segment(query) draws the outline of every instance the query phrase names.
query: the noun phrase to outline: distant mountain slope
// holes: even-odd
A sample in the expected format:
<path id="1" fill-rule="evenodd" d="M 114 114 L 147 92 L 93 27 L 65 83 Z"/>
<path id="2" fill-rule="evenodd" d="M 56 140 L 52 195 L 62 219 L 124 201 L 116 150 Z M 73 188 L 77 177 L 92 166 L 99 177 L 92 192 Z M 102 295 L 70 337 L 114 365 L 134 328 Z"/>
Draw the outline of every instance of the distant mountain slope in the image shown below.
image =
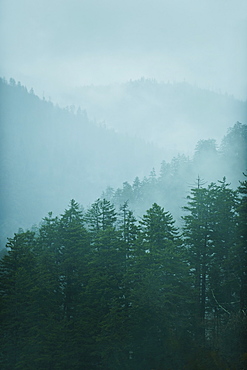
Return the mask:
<path id="1" fill-rule="evenodd" d="M 181 227 L 181 218 L 184 214 L 183 207 L 187 196 L 191 188 L 200 184 L 211 184 L 212 182 L 225 181 L 234 189 L 238 187 L 240 181 L 246 180 L 244 173 L 247 174 L 247 125 L 237 122 L 234 126 L 230 128 L 224 137 L 218 149 L 215 140 L 211 139 L 205 140 L 200 140 L 196 146 L 194 156 L 191 158 L 184 155 L 179 155 L 175 157 L 169 162 L 163 161 L 159 172 L 152 171 L 149 176 L 142 179 L 136 178 L 132 184 L 125 182 L 122 187 L 115 190 L 109 186 L 102 195 L 109 200 L 115 205 L 117 209 L 126 202 L 136 215 L 142 217 L 145 211 L 151 207 L 153 203 L 159 204 L 171 213 Z"/>
<path id="2" fill-rule="evenodd" d="M 107 185 L 120 186 L 124 180 L 132 180 L 136 175 L 143 176 L 154 166 L 158 166 L 164 157 L 164 152 L 142 141 L 119 134 L 89 121 L 84 111 L 78 111 L 76 114 L 68 110 L 55 107 L 52 103 L 38 98 L 33 91 L 29 92 L 20 83 L 16 84 L 12 79 L 8 85 L 4 80 L 0 80 L 1 112 L 1 130 L 0 134 L 1 154 L 1 228 L 2 240 L 20 227 L 30 227 L 33 223 L 37 222 L 51 210 L 56 214 L 63 211 L 70 199 L 74 198 L 86 206 L 100 196 L 102 191 Z"/>
<path id="3" fill-rule="evenodd" d="M 242 102 L 229 95 L 214 92 L 185 83 L 159 83 L 154 80 L 141 79 L 123 84 L 118 84 L 106 86 L 93 86 L 79 87 L 69 94 L 64 95 L 64 100 L 72 104 L 80 105 L 87 110 L 89 117 L 104 121 L 107 127 L 111 127 L 118 131 L 150 141 L 166 150 L 166 158 L 170 159 L 179 152 L 191 155 L 198 140 L 212 138 L 220 141 L 228 128 L 238 121 L 246 124 L 247 116 L 247 102 Z"/>
<path id="4" fill-rule="evenodd" d="M 164 183 L 158 191 L 163 194 L 154 201 L 161 200 L 172 212 L 172 205 L 166 200 L 172 198 L 177 210 L 182 204 L 173 194 L 176 186 L 183 197 L 180 184 L 188 188 L 198 174 L 208 181 L 216 181 L 226 175 L 235 185 L 246 168 L 244 164 L 246 143 L 246 102 L 240 102 L 231 97 L 213 93 L 183 84 L 159 84 L 154 81 L 143 80 L 115 86 L 82 88 L 78 93 L 81 106 L 89 110 L 89 117 L 98 121 L 105 119 L 104 126 L 91 121 L 84 110 L 62 109 L 43 99 L 38 98 L 33 91 L 28 92 L 26 88 L 12 79 L 9 84 L 0 78 L 1 115 L 0 140 L 1 155 L 0 206 L 0 247 L 3 246 L 4 240 L 20 227 L 28 228 L 52 210 L 56 215 L 62 212 L 72 198 L 85 206 L 97 199 L 108 186 L 118 189 L 125 182 L 132 182 L 137 176 L 141 179 L 148 175 L 154 166 L 158 171 L 162 162 L 161 171 L 166 172 L 181 162 L 183 176 L 177 176 L 176 170 L 170 177 L 166 174 L 163 178 L 171 184 Z M 235 127 L 220 150 L 227 153 L 223 162 L 213 155 L 217 152 L 214 140 L 207 143 L 207 139 L 216 139 L 218 143 L 230 127 L 238 120 L 243 122 Z M 194 154 L 194 149 L 199 139 L 203 139 L 197 150 L 201 159 L 193 162 L 193 172 L 187 165 L 191 161 L 182 155 Z M 151 197 L 144 202 L 154 198 L 154 190 L 150 188 Z M 239 143 L 244 136 L 243 144 L 240 149 Z M 182 156 L 173 159 L 180 152 Z M 114 127 L 119 133 L 114 130 L 106 127 Z M 179 214 L 174 208 L 174 215 Z M 146 141 L 154 141 L 152 145 Z M 68 104 L 73 102 L 68 99 Z"/>

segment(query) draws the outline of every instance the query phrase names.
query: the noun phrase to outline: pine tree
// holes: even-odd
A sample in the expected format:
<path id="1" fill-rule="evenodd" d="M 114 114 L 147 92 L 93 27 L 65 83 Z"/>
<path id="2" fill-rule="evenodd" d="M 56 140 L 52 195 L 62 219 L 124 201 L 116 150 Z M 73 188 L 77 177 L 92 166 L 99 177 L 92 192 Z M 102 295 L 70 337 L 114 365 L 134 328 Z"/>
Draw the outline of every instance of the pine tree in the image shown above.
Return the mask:
<path id="1" fill-rule="evenodd" d="M 236 192 L 230 189 L 225 179 L 218 184 L 212 183 L 207 188 L 203 188 L 200 184 L 199 178 L 197 188 L 191 189 L 191 194 L 188 198 L 188 204 L 184 209 L 189 213 L 183 217 L 185 222 L 184 229 L 184 244 L 188 251 L 188 260 L 194 280 L 196 309 L 195 316 L 195 335 L 201 344 L 205 345 L 206 337 L 208 342 L 214 348 L 219 348 L 219 344 L 221 336 L 221 328 L 228 322 L 229 316 L 234 310 L 234 305 L 236 301 L 236 291 L 237 283 L 233 266 L 234 254 L 233 252 L 236 244 Z"/>
<path id="2" fill-rule="evenodd" d="M 117 368 L 117 364 L 123 353 L 123 344 L 126 343 L 125 337 L 126 333 L 126 329 L 123 324 L 126 317 L 124 306 L 124 277 L 126 265 L 126 245 L 122 237 L 122 232 L 117 229 L 117 214 L 113 205 L 108 201 L 98 199 L 87 212 L 86 219 L 90 231 L 91 247 L 88 276 L 88 281 L 85 292 L 85 300 L 87 303 L 87 311 L 91 319 L 87 326 L 89 331 L 94 339 L 89 347 L 89 351 L 93 354 L 94 361 L 98 361 L 103 368 Z"/>
<path id="3" fill-rule="evenodd" d="M 209 272 L 209 288 L 212 294 L 211 299 L 212 305 L 216 311 L 219 311 L 216 301 L 223 303 L 226 311 L 231 311 L 234 307 L 234 295 L 236 290 L 236 286 L 234 286 L 235 280 L 231 265 L 233 256 L 232 252 L 235 248 L 236 242 L 236 213 L 237 197 L 236 192 L 232 190 L 226 182 L 225 177 L 223 180 L 212 186 L 209 193 L 210 197 L 210 210 L 211 218 L 210 233 L 212 254 Z"/>
<path id="4" fill-rule="evenodd" d="M 240 286 L 240 309 L 243 314 L 247 312 L 247 294 L 246 296 L 247 288 L 247 180 L 243 180 L 245 181 L 240 182 L 240 186 L 238 188 L 238 192 L 240 196 L 240 200 L 239 205 L 237 209 L 238 213 L 238 234 L 239 238 L 238 251 L 238 263 L 239 261 L 238 272 L 239 272 L 241 285 Z"/>
<path id="5" fill-rule="evenodd" d="M 178 239 L 178 229 L 174 225 L 175 221 L 174 221 L 172 216 L 169 212 L 165 212 L 164 209 L 155 203 L 154 203 L 150 209 L 146 211 L 140 223 L 142 234 L 143 243 L 148 245 L 150 252 L 154 251 L 156 252 L 170 246 L 173 243 Z"/>
<path id="6" fill-rule="evenodd" d="M 191 195 L 187 196 L 188 201 L 188 205 L 183 208 L 189 213 L 185 216 L 182 217 L 185 223 L 183 236 L 185 248 L 188 250 L 188 260 L 190 267 L 192 276 L 194 277 L 195 301 L 195 310 L 194 323 L 196 340 L 204 344 L 205 340 L 205 324 L 206 312 L 207 290 L 207 283 L 208 271 L 210 260 L 211 250 L 210 227 L 209 190 L 202 187 L 200 178 L 198 178 L 197 187 L 191 189 Z"/>
<path id="7" fill-rule="evenodd" d="M 89 246 L 86 229 L 84 227 L 82 212 L 79 208 L 79 204 L 74 201 L 76 200 L 71 200 L 69 208 L 65 210 L 64 214 L 61 217 L 59 228 L 60 235 L 59 240 L 61 244 L 61 274 L 60 278 L 64 293 L 64 312 L 67 319 L 68 320 L 73 317 L 73 311 L 75 310 L 74 299 L 77 295 L 77 290 L 79 290 L 83 282 L 83 267 L 85 267 L 85 256 L 89 250 Z"/>
<path id="8" fill-rule="evenodd" d="M 104 199 L 99 199 L 95 202 L 94 202 L 86 214 L 85 219 L 88 225 L 90 231 L 95 235 L 97 235 L 100 231 L 105 230 L 108 228 L 113 228 L 115 227 L 116 217 L 116 212 L 113 205 L 108 200 Z"/>
<path id="9" fill-rule="evenodd" d="M 124 242 L 126 247 L 126 264 L 132 255 L 138 233 L 138 230 L 137 221 L 133 214 L 133 213 L 128 207 L 128 202 L 125 202 L 120 208 L 119 216 L 118 229 L 119 230 L 121 234 L 121 238 Z"/>
<path id="10" fill-rule="evenodd" d="M 1 303 L 1 357 L 0 362 L 3 369 L 22 368 L 31 368 L 31 364 L 34 357 L 28 353 L 33 350 L 37 354 L 36 349 L 37 341 L 33 341 L 35 328 L 37 328 L 37 306 L 34 300 L 34 293 L 37 281 L 36 268 L 36 264 L 33 249 L 35 245 L 35 234 L 29 231 L 25 232 L 21 231 L 8 240 L 7 247 L 9 251 L 0 262 L 0 281 Z"/>
<path id="11" fill-rule="evenodd" d="M 181 242 L 171 214 L 159 206 L 155 203 L 144 215 L 140 222 L 140 230 L 134 252 L 134 260 L 129 272 L 130 290 L 131 304 L 130 308 L 131 324 L 133 334 L 132 345 L 132 357 L 139 368 L 147 369 L 151 367 L 158 368 L 162 368 L 166 365 L 174 368 L 179 366 L 176 358 L 170 355 L 173 343 L 178 342 L 177 333 L 186 331 L 186 326 L 190 326 L 187 314 L 188 308 L 186 303 L 189 297 L 188 270 L 184 262 L 182 249 L 180 246 Z"/>
<path id="12" fill-rule="evenodd" d="M 240 342 L 238 346 L 241 358 L 242 358 L 242 367 L 247 366 L 247 361 L 246 356 L 242 355 L 246 353 L 247 343 L 247 180 L 243 180 L 245 181 L 240 182 L 240 186 L 238 187 L 238 191 L 240 198 L 239 204 L 237 209 L 238 215 L 238 242 L 236 246 L 236 257 L 235 272 L 237 272 L 239 284 L 239 304 L 240 316 L 239 320 L 240 326 L 240 332 L 239 336 Z"/>
<path id="13" fill-rule="evenodd" d="M 82 337 L 84 332 L 86 336 L 86 328 L 79 324 L 81 315 L 83 315 L 82 304 L 83 299 L 88 277 L 88 256 L 90 249 L 88 233 L 84 226 L 84 221 L 83 214 L 78 203 L 72 199 L 68 207 L 61 216 L 59 224 L 59 237 L 61 260 L 60 269 L 60 285 L 63 295 L 63 302 L 62 306 L 63 312 L 63 322 L 62 343 L 63 353 L 60 360 L 63 368 L 65 369 L 71 366 L 73 368 L 80 368 L 80 364 L 83 352 L 83 341 L 78 341 L 78 337 Z"/>

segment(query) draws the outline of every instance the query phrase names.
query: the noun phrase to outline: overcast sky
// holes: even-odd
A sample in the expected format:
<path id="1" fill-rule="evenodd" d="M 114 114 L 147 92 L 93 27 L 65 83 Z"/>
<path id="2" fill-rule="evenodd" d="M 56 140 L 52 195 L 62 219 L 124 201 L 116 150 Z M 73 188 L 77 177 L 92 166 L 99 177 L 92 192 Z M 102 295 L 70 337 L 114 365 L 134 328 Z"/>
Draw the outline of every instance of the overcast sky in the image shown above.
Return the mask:
<path id="1" fill-rule="evenodd" d="M 28 87 L 32 87 L 40 95 L 44 92 L 46 97 L 51 96 L 51 100 L 59 99 L 59 93 L 79 85 L 100 84 L 126 81 L 143 77 L 156 79 L 160 81 L 185 81 L 218 91 L 227 92 L 243 99 L 247 99 L 247 0 L 241 0 L 79 0 L 0 0 L 1 40 L 1 59 L 0 76 L 8 78 L 12 77 Z"/>

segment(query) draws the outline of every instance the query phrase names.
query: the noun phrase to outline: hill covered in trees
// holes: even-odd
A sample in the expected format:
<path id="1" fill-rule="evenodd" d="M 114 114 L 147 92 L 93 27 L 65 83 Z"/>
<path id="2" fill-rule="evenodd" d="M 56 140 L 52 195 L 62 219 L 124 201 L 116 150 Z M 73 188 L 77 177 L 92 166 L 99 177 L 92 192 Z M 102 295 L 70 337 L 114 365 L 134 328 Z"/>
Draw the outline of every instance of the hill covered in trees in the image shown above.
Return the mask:
<path id="1" fill-rule="evenodd" d="M 238 100 L 229 95 L 200 88 L 185 82 L 175 83 L 165 83 L 143 78 L 121 84 L 115 84 L 104 86 L 81 86 L 64 95 L 63 100 L 67 104 L 82 105 L 87 111 L 89 116 L 105 123 L 106 126 L 112 128 L 118 132 L 141 138 L 158 146 L 165 151 L 164 159 L 170 160 L 179 153 L 191 156 L 198 141 L 202 139 L 215 139 L 219 144 L 229 128 L 238 121 L 246 124 L 247 110 L 247 102 Z"/>
<path id="2" fill-rule="evenodd" d="M 127 200 L 138 216 L 156 202 L 172 212 L 177 221 L 180 217 L 182 204 L 189 188 L 198 176 L 209 182 L 227 177 L 227 181 L 236 187 L 246 168 L 247 137 L 245 124 L 236 123 L 224 137 L 219 147 L 214 139 L 200 140 L 196 147 L 194 157 L 189 157 L 181 153 L 168 160 L 166 155 L 170 150 L 165 141 L 162 148 L 144 141 L 143 134 L 147 128 L 156 134 L 161 138 L 164 133 L 173 132 L 168 138 L 170 145 L 176 147 L 183 136 L 184 145 L 190 146 L 190 128 L 186 135 L 160 111 L 161 107 L 177 118 L 175 110 L 179 110 L 183 116 L 187 110 L 191 112 L 195 109 L 187 96 L 194 97 L 200 90 L 185 85 L 169 85 L 144 80 L 129 83 L 125 86 L 123 100 L 109 88 L 100 92 L 113 103 L 104 106 L 113 109 L 113 115 L 104 126 L 89 119 L 85 110 L 73 107 L 61 109 L 50 102 L 36 96 L 32 89 L 28 92 L 25 87 L 11 79 L 9 83 L 0 79 L 1 99 L 1 217 L 0 221 L 1 237 L 1 247 L 5 245 L 6 238 L 20 227 L 26 228 L 37 222 L 51 209 L 56 213 L 61 213 L 68 199 L 75 198 L 87 206 L 106 189 L 104 196 L 119 207 Z M 202 102 L 205 95 L 204 104 L 208 106 L 207 111 L 214 105 L 225 116 L 227 111 L 232 120 L 242 116 L 246 104 L 229 97 L 201 91 L 197 98 Z M 130 128 L 130 136 L 105 127 L 114 118 L 117 127 L 120 118 L 129 123 L 126 128 Z M 201 135 L 204 119 L 204 111 L 201 106 L 202 116 L 196 129 Z M 119 103 L 125 105 L 119 110 L 114 108 L 113 94 Z M 90 94 L 90 88 L 83 105 L 87 106 Z M 147 114 L 149 125 L 141 117 Z M 163 123 L 157 126 L 157 115 Z M 126 121 L 126 116 L 131 114 L 133 118 Z M 169 100 L 169 89 L 174 90 Z M 222 120 L 220 120 L 217 130 L 221 129 Z M 132 131 L 137 129 L 135 139 Z M 153 167 L 155 170 L 147 177 Z M 159 101 L 156 106 L 153 101 Z"/>
<path id="3" fill-rule="evenodd" d="M 190 187 L 198 176 L 209 182 L 227 177 L 227 181 L 236 187 L 246 168 L 247 137 L 245 124 L 236 123 L 226 134 L 219 147 L 214 139 L 199 140 L 192 158 L 181 153 L 168 160 L 166 156 L 169 147 L 159 148 L 140 139 L 148 126 L 149 130 L 161 136 L 171 130 L 177 136 L 167 136 L 171 146 L 175 147 L 180 141 L 183 131 L 178 130 L 160 111 L 161 107 L 174 107 L 173 114 L 178 107 L 182 115 L 187 110 L 194 109 L 185 98 L 188 89 L 192 89 L 194 96 L 199 90 L 182 84 L 180 91 L 178 85 L 173 86 L 147 81 L 132 82 L 125 86 L 129 94 L 121 103 L 119 93 L 115 97 L 119 104 L 128 101 L 122 113 L 116 116 L 118 109 L 113 110 L 113 115 L 109 120 L 109 127 L 114 116 L 117 125 L 120 118 L 128 122 L 126 129 L 130 126 L 137 130 L 135 139 L 130 128 L 130 135 L 118 133 L 89 119 L 85 110 L 73 107 L 61 109 L 50 102 L 36 96 L 32 89 L 28 92 L 25 87 L 11 79 L 9 83 L 2 79 L 0 81 L 1 97 L 1 238 L 1 247 L 5 245 L 6 238 L 11 235 L 20 227 L 26 228 L 37 222 L 51 209 L 56 213 L 61 213 L 67 199 L 75 198 L 87 206 L 101 194 L 103 189 L 107 189 L 103 196 L 110 200 L 119 208 L 126 200 L 139 216 L 155 202 L 172 212 L 176 220 L 180 219 L 183 201 Z M 245 103 L 237 101 L 232 98 L 204 91 L 205 105 L 210 100 L 209 107 L 216 106 L 218 111 L 221 109 L 223 117 L 228 112 L 232 120 L 243 116 Z M 150 108 L 149 125 L 143 121 L 140 115 Z M 154 115 L 151 120 L 151 111 L 164 122 L 159 127 Z M 183 141 L 189 146 L 190 128 L 187 135 L 183 135 Z M 107 92 L 109 101 L 114 91 L 102 89 L 102 94 Z M 202 132 L 200 128 L 203 122 L 204 111 L 202 108 L 202 121 L 197 128 L 198 134 Z M 90 90 L 82 106 L 86 106 L 91 95 Z M 153 100 L 157 94 L 159 103 L 156 107 Z M 170 89 L 174 90 L 172 97 L 168 99 Z M 203 90 L 197 99 L 203 101 Z M 132 114 L 132 122 L 130 117 L 126 120 L 127 114 Z M 108 109 L 115 107 L 110 103 Z M 155 170 L 147 177 L 153 167 Z M 176 98 L 179 104 L 172 102 Z M 217 129 L 221 128 L 222 119 Z M 151 100 L 150 93 L 155 94 Z M 136 123 L 137 116 L 141 121 Z M 229 104 L 229 111 L 225 110 Z"/>
<path id="4" fill-rule="evenodd" d="M 2 369 L 138 369 L 142 370 L 183 369 L 242 369 L 246 364 L 246 275 L 246 203 L 247 185 L 245 175 L 247 165 L 247 124 L 238 122 L 237 114 L 218 146 L 214 138 L 198 140 L 193 157 L 179 153 L 171 159 L 166 159 L 164 150 L 142 140 L 124 135 L 91 121 L 84 110 L 71 108 L 62 109 L 36 95 L 12 79 L 9 83 L 0 79 L 1 95 L 1 151 L 1 226 L 2 240 L 9 236 L 6 252 L 0 263 L 0 319 L 1 324 L 0 361 Z M 245 103 L 235 101 L 240 116 Z M 67 209 L 62 213 L 63 204 L 74 198 Z M 164 133 L 154 125 L 154 132 Z M 167 131 L 173 126 L 166 122 Z M 138 83 L 133 90 L 141 88 Z"/>
<path id="5" fill-rule="evenodd" d="M 29 93 L 25 87 L 11 79 L 9 84 L 1 78 L 0 83 L 1 107 L 1 226 L 1 243 L 19 227 L 28 227 L 34 222 L 38 222 L 47 212 L 48 208 L 59 214 L 66 205 L 67 199 L 76 198 L 87 205 L 100 195 L 103 189 L 110 184 L 114 186 L 120 186 L 123 181 L 133 179 L 137 173 L 142 177 L 155 165 L 159 165 L 165 154 L 161 150 L 140 140 L 116 133 L 89 120 L 85 111 L 79 109 L 75 112 L 71 108 L 62 109 L 43 99 L 36 96 L 32 89 Z"/>
<path id="6" fill-rule="evenodd" d="M 136 215 L 141 215 L 155 202 L 160 204 L 172 213 L 177 221 L 181 220 L 182 212 L 182 206 L 191 186 L 196 183 L 198 177 L 205 184 L 212 182 L 216 182 L 224 177 L 234 188 L 239 185 L 239 181 L 245 179 L 243 174 L 247 167 L 247 125 L 237 122 L 234 126 L 230 128 L 218 148 L 216 141 L 212 139 L 204 140 L 200 140 L 197 144 L 192 158 L 184 155 L 177 155 L 169 162 L 164 160 L 161 164 L 158 174 L 154 168 L 147 177 L 142 178 L 136 177 L 132 183 L 125 181 L 122 187 L 115 189 L 111 187 L 107 187 L 102 195 L 112 202 L 118 209 L 126 200 Z"/>
<path id="7" fill-rule="evenodd" d="M 179 229 L 175 228 L 173 216 L 155 202 L 144 214 L 138 222 L 125 202 L 118 213 L 113 205 L 105 199 L 98 199 L 85 211 L 73 200 L 60 217 L 54 217 L 50 212 L 35 231 L 19 231 L 8 243 L 8 253 L 0 262 L 1 326 L 0 344 L 1 348 L 0 363 L 2 369 L 104 369 L 177 370 L 206 369 L 210 370 L 243 369 L 246 365 L 246 316 L 247 312 L 246 249 L 246 219 L 247 181 L 243 181 L 237 190 L 233 190 L 224 180 L 204 187 L 200 181 L 191 190 L 184 208 L 183 226 Z"/>

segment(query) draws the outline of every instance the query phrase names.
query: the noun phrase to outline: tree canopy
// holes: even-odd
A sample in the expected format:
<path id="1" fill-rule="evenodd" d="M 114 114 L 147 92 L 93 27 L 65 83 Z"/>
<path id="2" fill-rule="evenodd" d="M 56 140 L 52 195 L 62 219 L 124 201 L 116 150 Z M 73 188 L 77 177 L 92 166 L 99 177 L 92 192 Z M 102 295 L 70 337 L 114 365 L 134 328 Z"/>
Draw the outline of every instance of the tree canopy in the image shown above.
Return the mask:
<path id="1" fill-rule="evenodd" d="M 234 191 L 225 180 L 205 186 L 198 177 L 197 184 L 191 190 L 184 208 L 183 227 L 178 229 L 170 212 L 155 203 L 137 220 L 126 202 L 117 211 L 111 202 L 105 199 L 98 199 L 86 211 L 73 199 L 62 215 L 55 217 L 50 212 L 35 231 L 20 231 L 7 241 L 8 252 L 0 261 L 0 287 L 1 347 L 0 362 L 3 369 L 152 369 L 242 369 L 246 363 L 246 272 L 246 180 Z"/>

